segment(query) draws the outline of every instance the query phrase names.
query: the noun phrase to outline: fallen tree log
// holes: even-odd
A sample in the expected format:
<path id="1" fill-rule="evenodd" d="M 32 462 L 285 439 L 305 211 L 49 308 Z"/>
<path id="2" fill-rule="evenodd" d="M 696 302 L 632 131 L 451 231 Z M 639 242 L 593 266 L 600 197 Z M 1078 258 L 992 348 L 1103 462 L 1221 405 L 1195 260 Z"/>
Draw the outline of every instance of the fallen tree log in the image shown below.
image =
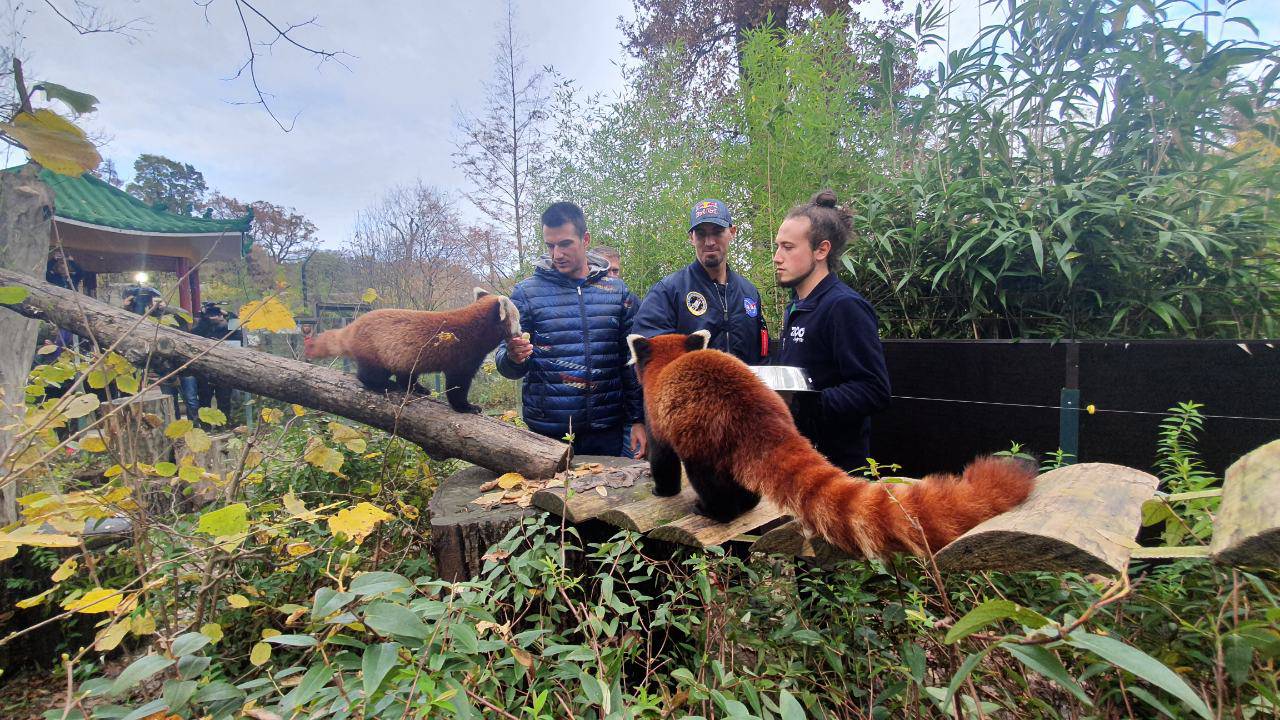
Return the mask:
<path id="1" fill-rule="evenodd" d="M 352 375 L 294 360 L 229 345 L 143 320 L 136 315 L 16 272 L 0 269 L 0 286 L 21 286 L 29 295 L 20 303 L 1 306 L 27 317 L 44 320 L 81 335 L 95 338 L 100 347 L 116 346 L 114 350 L 139 367 L 147 366 L 166 372 L 187 363 L 190 371 L 227 386 L 346 417 L 414 442 L 435 458 L 459 458 L 499 473 L 518 472 L 530 478 L 548 478 L 566 465 L 568 445 L 481 415 L 457 413 L 445 403 L 414 394 L 406 403 L 402 392 L 385 394 L 366 391 Z"/>

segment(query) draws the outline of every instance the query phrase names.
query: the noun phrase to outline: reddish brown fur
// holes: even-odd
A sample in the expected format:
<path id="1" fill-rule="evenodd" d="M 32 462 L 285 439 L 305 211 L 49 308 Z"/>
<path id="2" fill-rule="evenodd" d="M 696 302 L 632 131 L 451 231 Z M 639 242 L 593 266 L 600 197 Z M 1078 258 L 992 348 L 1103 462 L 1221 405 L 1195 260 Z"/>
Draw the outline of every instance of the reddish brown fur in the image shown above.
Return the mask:
<path id="1" fill-rule="evenodd" d="M 306 344 L 306 358 L 346 357 L 380 367 L 391 372 L 431 372 L 444 371 L 465 365 L 477 355 L 482 357 L 508 336 L 497 314 L 498 296 L 489 295 L 461 308 L 441 312 L 398 309 L 380 309 L 362 315 L 345 328 L 326 331 Z"/>
<path id="2" fill-rule="evenodd" d="M 397 309 L 379 309 L 363 315 L 344 328 L 327 331 L 305 342 L 306 358 L 348 357 L 358 362 L 358 378 L 369 389 L 384 390 L 394 385 L 408 389 L 418 374 L 429 372 L 444 372 L 449 385 L 448 400 L 459 411 L 479 411 L 465 399 L 471 381 L 486 355 L 518 328 L 518 313 L 507 298 L 496 295 L 485 295 L 468 305 L 454 310 L 434 312 Z M 503 302 L 515 319 L 503 319 L 501 307 Z M 399 382 L 392 384 L 388 378 L 395 374 Z"/>
<path id="3" fill-rule="evenodd" d="M 1034 483 L 1034 471 L 1017 462 L 986 457 L 974 460 L 959 478 L 953 475 L 932 475 L 915 484 L 870 482 L 850 477 L 826 460 L 796 429 L 785 403 L 739 360 L 718 350 L 686 350 L 686 335 L 653 337 L 640 361 L 650 438 L 671 446 L 685 465 L 713 466 L 746 489 L 767 498 L 800 521 L 810 531 L 847 552 L 879 557 L 890 551 L 934 552 L 982 521 L 1011 509 L 1025 500 Z"/>

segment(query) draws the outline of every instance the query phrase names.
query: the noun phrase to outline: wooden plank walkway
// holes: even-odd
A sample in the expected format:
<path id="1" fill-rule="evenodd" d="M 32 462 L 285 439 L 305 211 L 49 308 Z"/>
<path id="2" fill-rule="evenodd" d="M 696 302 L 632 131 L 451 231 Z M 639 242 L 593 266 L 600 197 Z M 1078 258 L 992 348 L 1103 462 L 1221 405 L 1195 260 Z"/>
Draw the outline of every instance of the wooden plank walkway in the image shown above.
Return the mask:
<path id="1" fill-rule="evenodd" d="M 1213 541 L 1210 547 L 1140 548 L 1136 541 L 1144 504 L 1156 497 L 1158 480 L 1152 475 L 1132 468 L 1104 463 L 1086 463 L 1063 467 L 1041 475 L 1031 496 L 1019 507 L 979 525 L 934 555 L 939 567 L 946 570 L 1033 570 L 1072 571 L 1112 574 L 1123 572 L 1132 558 L 1212 557 L 1215 562 L 1236 566 L 1280 567 L 1280 443 L 1278 439 L 1242 457 L 1226 472 L 1221 508 L 1216 516 Z M 804 557 L 823 563 L 849 558 L 818 538 L 806 538 L 798 525 L 767 502 L 730 523 L 720 523 L 692 513 L 694 493 L 685 481 L 683 493 L 674 497 L 656 497 L 646 473 L 631 487 L 611 488 L 606 496 L 590 490 L 591 473 L 533 493 L 532 504 L 576 523 L 594 519 L 656 539 L 702 548 L 733 542 L 750 542 L 750 551 Z"/>

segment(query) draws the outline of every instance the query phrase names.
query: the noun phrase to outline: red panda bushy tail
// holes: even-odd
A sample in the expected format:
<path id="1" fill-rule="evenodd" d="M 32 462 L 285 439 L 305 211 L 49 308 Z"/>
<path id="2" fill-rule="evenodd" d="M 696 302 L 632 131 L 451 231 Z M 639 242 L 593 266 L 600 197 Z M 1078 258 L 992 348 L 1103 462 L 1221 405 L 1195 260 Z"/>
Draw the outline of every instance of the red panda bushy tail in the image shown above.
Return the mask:
<path id="1" fill-rule="evenodd" d="M 916 483 L 871 482 L 853 478 L 831 464 L 800 437 L 771 449 L 769 461 L 782 481 L 763 483 L 757 491 L 798 519 L 809 530 L 844 551 L 878 558 L 893 550 L 923 554 L 937 551 L 976 525 L 1022 503 L 1034 487 L 1035 469 L 1018 461 L 988 457 L 977 458 L 960 475 L 931 475 Z"/>
<path id="2" fill-rule="evenodd" d="M 323 332 L 304 341 L 304 353 L 306 358 L 311 359 L 328 358 L 332 357 L 343 356 L 347 354 L 346 339 L 346 327 Z"/>

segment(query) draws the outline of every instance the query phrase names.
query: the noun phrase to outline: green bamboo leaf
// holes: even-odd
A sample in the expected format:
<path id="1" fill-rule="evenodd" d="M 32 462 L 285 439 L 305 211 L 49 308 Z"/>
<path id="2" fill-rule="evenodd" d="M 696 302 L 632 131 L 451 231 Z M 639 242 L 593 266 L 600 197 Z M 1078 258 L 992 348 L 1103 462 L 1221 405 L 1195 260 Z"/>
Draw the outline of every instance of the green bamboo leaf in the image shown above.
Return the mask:
<path id="1" fill-rule="evenodd" d="M 1071 677 L 1059 659 L 1047 648 L 1037 645 L 1020 645 L 1012 643 L 1005 643 L 1000 646 L 1029 668 L 1049 679 L 1068 691 L 1086 705 L 1092 706 L 1092 702 L 1078 682 Z"/>
<path id="2" fill-rule="evenodd" d="M 959 619 L 946 635 L 945 642 L 953 643 L 1001 619 L 1013 619 L 1026 626 L 1035 629 L 1051 624 L 1048 619 L 1036 612 L 1004 599 L 992 599 L 984 602 Z"/>
<path id="3" fill-rule="evenodd" d="M 414 638 L 420 640 L 424 640 L 430 636 L 430 628 L 416 615 L 408 609 L 401 606 L 386 602 L 381 602 L 370 605 L 365 611 L 365 625 L 384 635 L 390 635 Z"/>
<path id="4" fill-rule="evenodd" d="M 387 675 L 397 662 L 400 645 L 393 642 L 370 646 L 366 649 L 362 659 L 362 678 L 365 697 L 370 699 L 377 690 Z"/>
<path id="5" fill-rule="evenodd" d="M 1213 720 L 1213 716 L 1205 703 L 1184 680 L 1166 666 L 1140 650 L 1110 637 L 1083 632 L 1075 632 L 1068 638 L 1067 643 L 1075 647 L 1092 652 L 1107 661 L 1159 687 L 1180 700 L 1206 720 Z"/>
<path id="6" fill-rule="evenodd" d="M 113 696 L 119 695 L 131 689 L 144 680 L 167 668 L 176 661 L 153 653 L 137 659 L 122 671 L 113 682 L 107 693 Z"/>

